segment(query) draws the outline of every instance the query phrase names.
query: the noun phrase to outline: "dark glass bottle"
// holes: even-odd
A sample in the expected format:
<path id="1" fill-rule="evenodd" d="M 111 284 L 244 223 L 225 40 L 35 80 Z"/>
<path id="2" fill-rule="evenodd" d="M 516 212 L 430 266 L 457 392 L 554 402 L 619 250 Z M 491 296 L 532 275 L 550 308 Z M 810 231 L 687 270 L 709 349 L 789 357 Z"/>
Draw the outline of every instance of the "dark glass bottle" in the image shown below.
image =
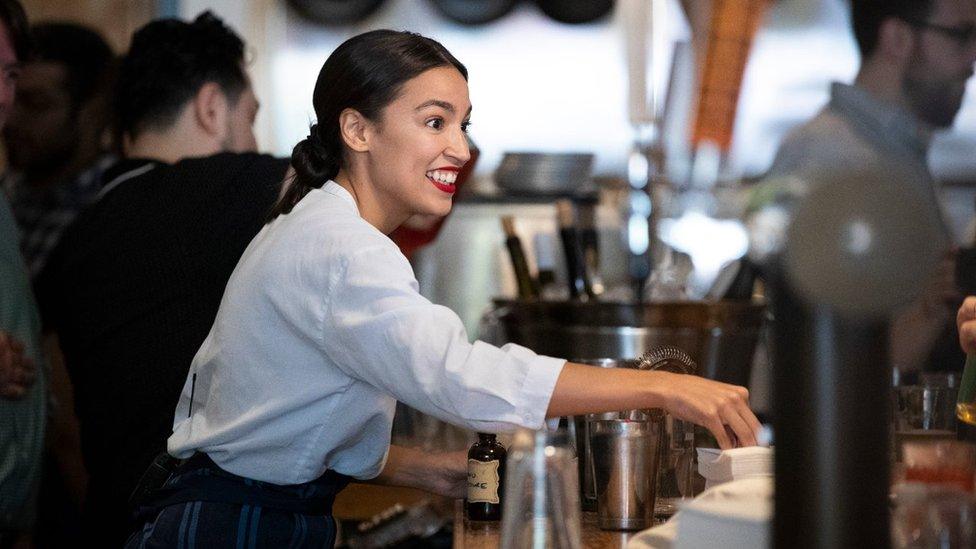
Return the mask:
<path id="1" fill-rule="evenodd" d="M 500 521 L 504 488 L 505 466 L 507 452 L 503 445 L 498 442 L 495 434 L 478 433 L 479 440 L 470 449 L 468 453 L 468 476 L 466 506 L 468 520 L 479 521 Z"/>
<path id="2" fill-rule="evenodd" d="M 558 226 L 566 262 L 568 280 L 571 300 L 587 301 L 595 296 L 587 272 L 584 252 L 580 232 L 575 223 L 575 215 L 572 203 L 569 199 L 561 199 L 556 201 Z"/>
<path id="3" fill-rule="evenodd" d="M 531 276 L 521 242 L 514 228 L 514 218 L 511 216 L 503 216 L 502 221 L 503 229 L 506 235 L 506 245 L 509 251 L 518 287 L 518 295 L 521 300 L 530 300 L 537 299 L 540 294 L 540 287 L 538 281 Z"/>

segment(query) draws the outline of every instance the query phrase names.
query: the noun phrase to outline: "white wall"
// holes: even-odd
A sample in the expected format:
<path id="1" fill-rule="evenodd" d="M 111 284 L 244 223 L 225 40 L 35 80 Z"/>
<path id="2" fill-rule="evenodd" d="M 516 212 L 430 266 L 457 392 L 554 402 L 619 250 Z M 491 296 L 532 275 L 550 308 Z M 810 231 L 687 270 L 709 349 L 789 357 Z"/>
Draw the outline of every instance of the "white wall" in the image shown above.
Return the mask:
<path id="1" fill-rule="evenodd" d="M 273 60 L 277 111 L 276 124 L 277 147 L 284 150 L 304 133 L 313 115 L 309 98 L 318 72 L 327 55 L 346 38 L 375 27 L 417 31 L 440 41 L 469 68 L 473 110 L 471 135 L 482 151 L 478 171 L 492 170 L 505 150 L 598 151 L 598 171 L 619 171 L 632 136 L 626 121 L 626 86 L 623 39 L 620 22 L 613 18 L 606 22 L 577 27 L 555 24 L 530 4 L 524 3 L 500 21 L 475 29 L 459 26 L 443 18 L 424 0 L 387 0 L 382 9 L 364 24 L 336 30 L 314 25 L 289 12 L 284 47 Z"/>
<path id="2" fill-rule="evenodd" d="M 497 23 L 473 29 L 453 24 L 439 15 L 425 0 L 387 0 L 379 11 L 361 25 L 331 29 L 307 22 L 286 8 L 284 0 L 181 0 L 181 13 L 189 18 L 204 9 L 213 9 L 246 37 L 254 52 L 252 70 L 263 108 L 259 121 L 259 140 L 264 148 L 283 155 L 305 134 L 312 118 L 311 93 L 317 73 L 328 54 L 343 40 L 365 30 L 388 27 L 416 31 L 442 41 L 471 71 L 470 88 L 474 106 L 472 135 L 482 150 L 479 172 L 490 173 L 505 150 L 596 151 L 598 173 L 623 175 L 631 135 L 626 116 L 626 71 L 623 42 L 623 27 L 619 13 L 601 23 L 582 26 L 560 25 L 548 19 L 528 1 Z M 788 129 L 813 115 L 826 100 L 830 80 L 851 81 L 859 61 L 848 27 L 845 0 L 779 0 L 769 13 L 757 38 L 745 78 L 732 154 L 733 165 L 746 175 L 762 173 L 768 166 L 780 140 Z M 950 178 L 970 177 L 976 170 L 976 97 L 971 89 L 954 131 L 937 139 L 932 158 L 937 175 Z M 675 37 L 686 32 L 679 18 L 674 27 Z"/>

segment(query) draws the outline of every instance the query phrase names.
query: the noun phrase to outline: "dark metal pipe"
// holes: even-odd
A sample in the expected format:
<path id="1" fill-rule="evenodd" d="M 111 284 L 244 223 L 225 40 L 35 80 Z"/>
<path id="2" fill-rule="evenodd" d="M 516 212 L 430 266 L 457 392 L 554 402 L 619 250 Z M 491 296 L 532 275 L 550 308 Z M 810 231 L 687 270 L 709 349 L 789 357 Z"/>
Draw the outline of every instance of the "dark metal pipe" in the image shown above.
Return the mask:
<path id="1" fill-rule="evenodd" d="M 890 540 L 887 498 L 889 480 L 887 427 L 889 388 L 886 356 L 887 326 L 883 321 L 852 321 L 823 306 L 810 306 L 802 302 L 783 279 L 774 275 L 769 282 L 773 310 L 774 410 L 774 425 L 776 441 L 774 547 L 787 549 L 865 547 L 889 547 Z"/>
<path id="2" fill-rule="evenodd" d="M 916 297 L 936 273 L 939 257 L 947 239 L 936 203 L 926 182 L 915 180 L 893 166 L 872 166 L 872 170 L 806 173 L 814 179 L 789 178 L 769 183 L 780 190 L 755 216 L 752 255 L 760 260 L 773 313 L 773 404 L 776 453 L 773 546 L 784 549 L 886 547 L 890 545 L 888 492 L 889 488 L 889 429 L 890 375 L 888 357 L 888 319 Z"/>

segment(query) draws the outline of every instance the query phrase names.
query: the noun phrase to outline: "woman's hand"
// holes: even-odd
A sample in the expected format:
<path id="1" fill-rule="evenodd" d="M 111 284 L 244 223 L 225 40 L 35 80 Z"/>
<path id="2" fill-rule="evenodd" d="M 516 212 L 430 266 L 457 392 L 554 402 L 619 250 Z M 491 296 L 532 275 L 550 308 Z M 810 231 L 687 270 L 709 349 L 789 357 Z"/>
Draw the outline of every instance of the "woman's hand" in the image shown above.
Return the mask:
<path id="1" fill-rule="evenodd" d="M 661 377 L 657 384 L 660 391 L 664 409 L 675 417 L 704 426 L 713 434 L 722 449 L 727 449 L 739 446 L 752 446 L 757 444 L 761 425 L 749 406 L 749 391 L 743 387 L 726 384 L 691 375 L 676 374 L 665 372 L 647 372 Z"/>
<path id="2" fill-rule="evenodd" d="M 391 445 L 386 464 L 380 474 L 368 483 L 416 488 L 436 494 L 454 498 L 463 498 L 466 494 L 467 482 L 467 459 L 465 451 L 445 453 L 431 453 L 420 449 Z"/>
<path id="3" fill-rule="evenodd" d="M 432 467 L 431 471 L 432 475 L 431 482 L 427 490 L 437 494 L 457 499 L 464 499 L 467 494 L 467 451 L 458 451 L 447 453 L 435 454 L 431 456 Z"/>
<path id="4" fill-rule="evenodd" d="M 960 344 L 962 348 L 967 354 L 976 352 L 976 296 L 968 296 L 963 302 L 957 313 L 957 326 Z"/>
<path id="5" fill-rule="evenodd" d="M 5 332 L 0 331 L 0 397 L 8 399 L 18 399 L 24 397 L 34 382 L 36 375 L 34 362 L 24 354 L 24 346 L 20 341 Z"/>

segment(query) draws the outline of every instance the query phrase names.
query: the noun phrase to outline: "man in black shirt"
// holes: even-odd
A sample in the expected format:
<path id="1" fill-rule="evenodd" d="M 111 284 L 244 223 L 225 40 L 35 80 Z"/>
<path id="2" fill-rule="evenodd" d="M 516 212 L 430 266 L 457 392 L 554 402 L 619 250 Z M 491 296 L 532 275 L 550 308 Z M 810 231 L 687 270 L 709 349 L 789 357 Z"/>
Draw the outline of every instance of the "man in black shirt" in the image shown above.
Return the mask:
<path id="1" fill-rule="evenodd" d="M 128 496 L 153 457 L 164 449 L 172 428 L 173 412 L 193 356 L 211 328 L 227 280 L 248 243 L 259 231 L 280 190 L 288 162 L 252 152 L 256 147 L 252 126 L 258 106 L 243 66 L 243 41 L 208 12 L 191 23 L 174 20 L 154 21 L 137 32 L 120 69 L 116 107 L 124 135 L 126 159 L 107 171 L 98 201 L 81 215 L 64 236 L 40 281 L 48 298 L 41 304 L 46 323 L 57 332 L 74 390 L 84 460 L 90 476 L 85 512 L 90 541 L 118 546 L 125 540 L 129 526 Z"/>

